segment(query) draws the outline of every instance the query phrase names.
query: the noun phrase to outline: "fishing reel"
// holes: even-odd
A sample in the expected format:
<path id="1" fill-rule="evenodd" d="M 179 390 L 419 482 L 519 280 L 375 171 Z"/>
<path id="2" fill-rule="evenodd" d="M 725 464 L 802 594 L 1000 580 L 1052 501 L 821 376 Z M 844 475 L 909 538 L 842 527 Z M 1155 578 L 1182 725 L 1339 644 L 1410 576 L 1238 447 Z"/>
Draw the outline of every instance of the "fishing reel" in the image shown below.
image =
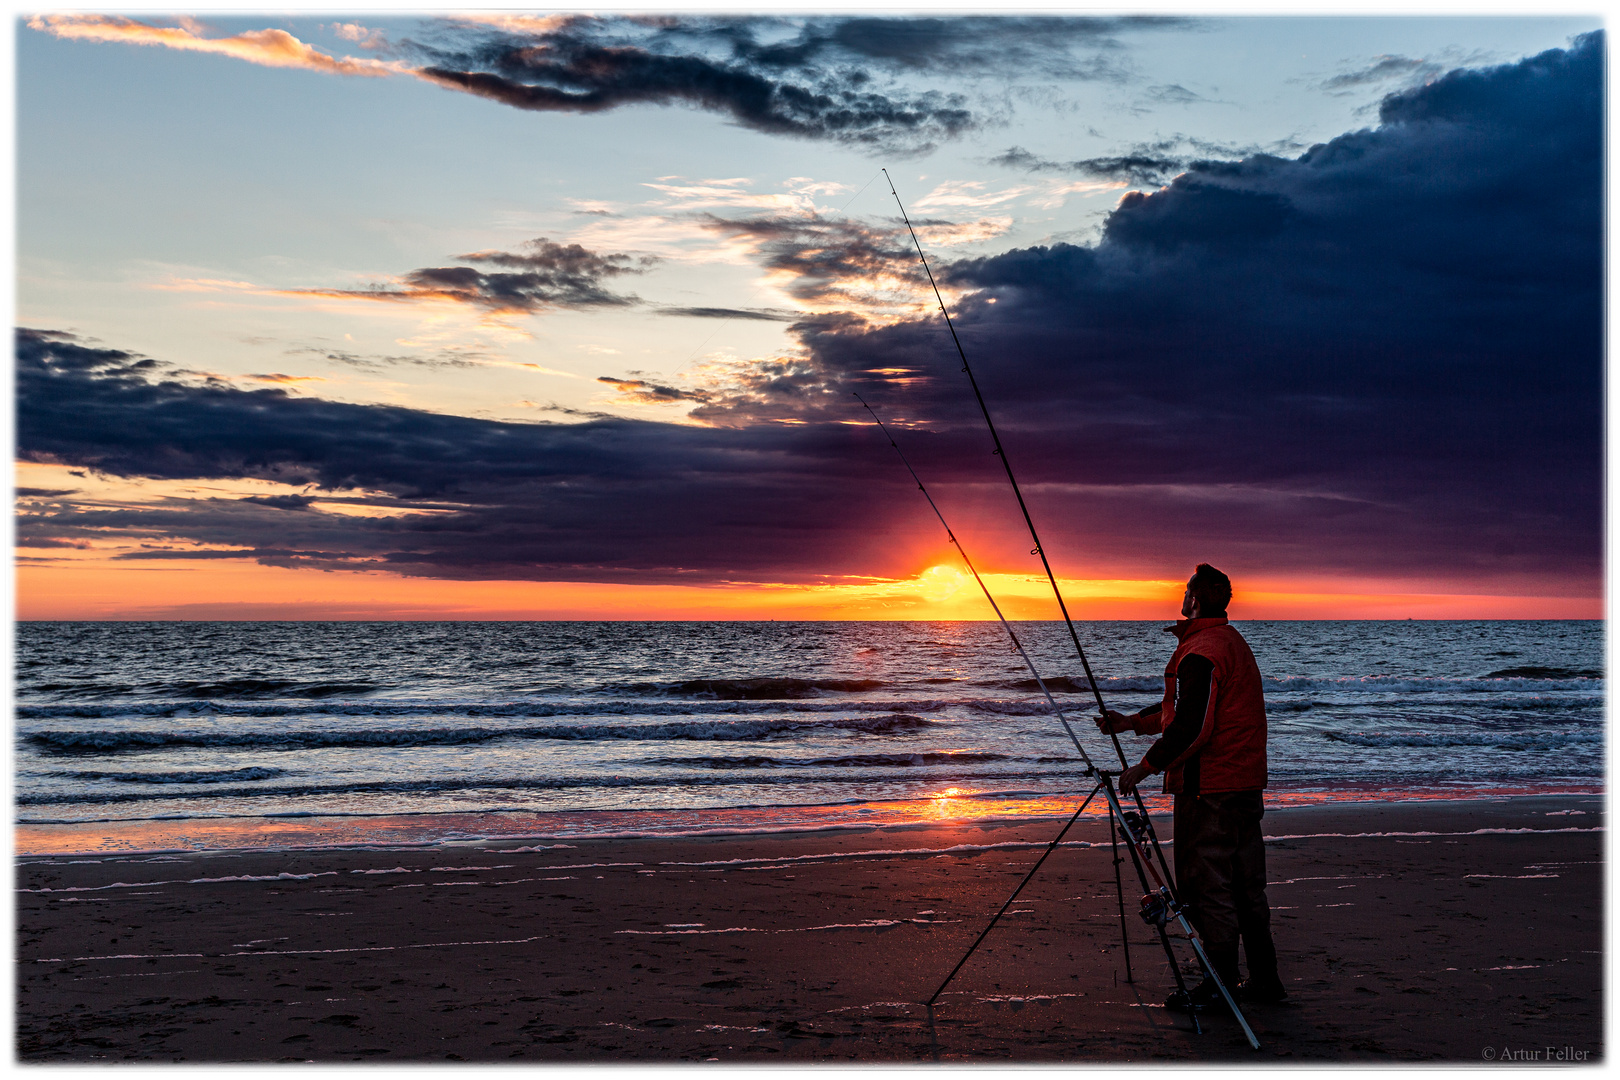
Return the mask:
<path id="1" fill-rule="evenodd" d="M 1144 838 L 1151 834 L 1151 826 L 1141 813 L 1132 809 L 1121 814 L 1122 821 L 1132 836 Z"/>
<path id="2" fill-rule="evenodd" d="M 1140 915 L 1144 922 L 1156 927 L 1162 927 L 1180 911 L 1167 888 L 1161 887 L 1158 892 L 1143 895 L 1140 902 L 1141 906 Z"/>

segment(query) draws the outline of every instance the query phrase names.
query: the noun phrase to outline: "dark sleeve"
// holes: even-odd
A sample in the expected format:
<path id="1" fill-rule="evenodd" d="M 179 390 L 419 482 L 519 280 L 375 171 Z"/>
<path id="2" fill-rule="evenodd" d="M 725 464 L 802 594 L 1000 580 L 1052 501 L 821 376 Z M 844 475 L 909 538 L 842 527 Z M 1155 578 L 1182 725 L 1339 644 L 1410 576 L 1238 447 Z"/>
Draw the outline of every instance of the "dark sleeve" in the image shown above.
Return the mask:
<path id="1" fill-rule="evenodd" d="M 1192 745 L 1201 731 L 1208 706 L 1214 665 L 1207 657 L 1189 653 L 1179 664 L 1176 675 L 1177 687 L 1174 719 L 1164 728 L 1162 737 L 1147 751 L 1146 760 L 1157 771 L 1163 771 Z"/>

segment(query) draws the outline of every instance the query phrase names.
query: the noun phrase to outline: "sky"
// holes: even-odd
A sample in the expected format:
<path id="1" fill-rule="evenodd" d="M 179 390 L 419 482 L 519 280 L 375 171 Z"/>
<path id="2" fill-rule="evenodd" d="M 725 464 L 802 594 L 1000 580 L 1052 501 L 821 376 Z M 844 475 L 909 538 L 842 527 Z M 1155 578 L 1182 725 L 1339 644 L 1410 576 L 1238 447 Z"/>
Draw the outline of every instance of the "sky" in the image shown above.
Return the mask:
<path id="1" fill-rule="evenodd" d="M 1077 618 L 1171 618 L 1193 564 L 1210 561 L 1234 578 L 1233 618 L 1597 618 L 1603 613 L 1603 35 L 1596 17 L 1051 17 L 686 14 L 22 16 L 16 32 L 17 600 L 19 618 L 991 618 L 900 460 L 853 395 L 881 415 L 1010 616 L 1051 619 L 1057 611 L 894 196 L 903 201 Z"/>

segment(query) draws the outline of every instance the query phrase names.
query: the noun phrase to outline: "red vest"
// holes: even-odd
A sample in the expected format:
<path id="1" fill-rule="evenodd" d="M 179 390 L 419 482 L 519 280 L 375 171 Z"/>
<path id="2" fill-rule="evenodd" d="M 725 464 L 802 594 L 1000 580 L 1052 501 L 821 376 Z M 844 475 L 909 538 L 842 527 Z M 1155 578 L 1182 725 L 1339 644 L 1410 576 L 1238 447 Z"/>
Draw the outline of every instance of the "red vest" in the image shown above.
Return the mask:
<path id="1" fill-rule="evenodd" d="M 1254 656 L 1240 633 L 1224 617 L 1180 620 L 1170 629 L 1180 641 L 1166 668 L 1160 730 L 1168 726 L 1175 714 L 1176 672 L 1183 658 L 1194 653 L 1209 659 L 1213 666 L 1209 702 L 1200 732 L 1189 748 L 1165 769 L 1165 792 L 1181 793 L 1186 765 L 1197 757 L 1199 794 L 1264 789 L 1267 785 L 1266 741 L 1267 725 L 1261 678 Z"/>

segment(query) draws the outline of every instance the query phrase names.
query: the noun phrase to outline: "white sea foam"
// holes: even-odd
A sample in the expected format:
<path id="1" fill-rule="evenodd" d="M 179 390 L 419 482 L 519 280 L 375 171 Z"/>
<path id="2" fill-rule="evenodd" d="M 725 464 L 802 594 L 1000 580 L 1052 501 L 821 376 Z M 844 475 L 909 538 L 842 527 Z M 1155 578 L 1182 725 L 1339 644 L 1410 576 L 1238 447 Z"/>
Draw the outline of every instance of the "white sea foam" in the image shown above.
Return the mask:
<path id="1" fill-rule="evenodd" d="M 1560 874 L 1550 873 L 1541 873 L 1539 874 L 1509 875 L 1487 874 L 1471 874 L 1463 875 L 1464 879 L 1476 878 L 1485 879 L 1501 879 L 1514 880 L 1559 878 Z"/>
<path id="2" fill-rule="evenodd" d="M 336 876 L 336 870 L 318 873 L 298 874 L 284 872 L 274 875 L 243 875 L 190 879 L 173 879 L 164 881 L 131 883 L 117 882 L 102 886 L 68 886 L 57 888 L 46 887 L 36 888 L 20 888 L 15 891 L 29 893 L 60 893 L 85 892 L 150 887 L 156 885 L 179 884 L 210 884 L 215 883 L 307 880 L 324 876 Z"/>
<path id="3" fill-rule="evenodd" d="M 1453 837 L 1487 835 L 1551 834 L 1570 833 L 1593 833 L 1607 831 L 1602 827 L 1520 828 L 1493 827 L 1462 831 L 1388 831 L 1349 833 L 1331 832 L 1266 836 L 1264 841 L 1271 842 L 1326 838 L 1383 838 L 1406 837 Z M 1171 841 L 1162 841 L 1167 847 Z"/>

